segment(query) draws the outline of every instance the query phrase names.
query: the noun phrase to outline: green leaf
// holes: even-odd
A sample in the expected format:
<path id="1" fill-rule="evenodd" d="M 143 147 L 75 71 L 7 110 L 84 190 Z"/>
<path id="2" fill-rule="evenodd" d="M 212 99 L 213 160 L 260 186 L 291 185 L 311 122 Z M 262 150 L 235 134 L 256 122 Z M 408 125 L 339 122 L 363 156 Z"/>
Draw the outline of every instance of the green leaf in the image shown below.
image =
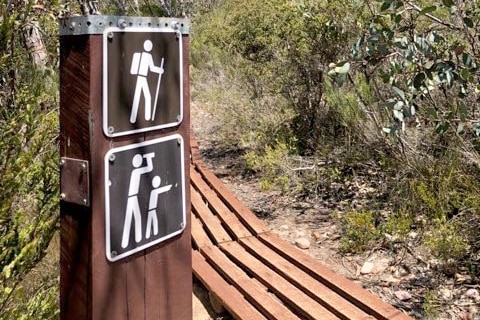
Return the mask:
<path id="1" fill-rule="evenodd" d="M 469 70 L 465 69 L 463 69 L 462 71 L 461 69 L 460 75 L 463 80 L 467 81 L 470 76 L 470 74 Z"/>
<path id="2" fill-rule="evenodd" d="M 424 72 L 420 72 L 422 73 L 419 73 L 414 77 L 413 84 L 416 89 L 422 88 L 421 87 L 424 83 L 424 81 L 426 77 Z"/>
<path id="3" fill-rule="evenodd" d="M 438 114 L 436 110 L 433 108 L 427 108 L 426 111 L 428 116 L 432 119 L 436 119 L 438 118 Z"/>
<path id="4" fill-rule="evenodd" d="M 391 0 L 385 0 L 382 5 L 380 9 L 381 11 L 385 11 L 391 8 L 392 4 L 393 1 Z"/>
<path id="5" fill-rule="evenodd" d="M 463 124 L 462 122 L 458 124 L 456 132 L 458 133 L 456 134 L 460 134 L 464 132 L 464 122 Z"/>
<path id="6" fill-rule="evenodd" d="M 337 72 L 333 69 L 331 70 L 326 74 L 331 77 L 335 77 L 337 74 Z"/>
<path id="7" fill-rule="evenodd" d="M 399 88 L 395 86 L 392 86 L 392 90 L 403 100 L 406 101 L 406 99 L 404 91 Z"/>
<path id="8" fill-rule="evenodd" d="M 454 4 L 452 0 L 442 0 L 442 2 L 445 6 L 449 8 L 453 6 Z"/>
<path id="9" fill-rule="evenodd" d="M 448 131 L 448 130 L 450 126 L 448 122 L 443 122 L 445 123 L 438 123 L 435 129 L 438 134 L 443 134 Z"/>
<path id="10" fill-rule="evenodd" d="M 464 122 L 466 121 L 468 111 L 466 106 L 464 102 L 462 101 L 460 101 L 458 105 L 458 111 L 461 121 Z"/>
<path id="11" fill-rule="evenodd" d="M 397 110 L 393 110 L 394 117 L 398 119 L 399 121 L 403 122 L 404 120 L 404 115 L 402 111 Z"/>
<path id="12" fill-rule="evenodd" d="M 403 108 L 405 105 L 406 104 L 402 101 L 398 101 L 394 106 L 394 110 L 400 111 L 404 109 Z"/>
<path id="13" fill-rule="evenodd" d="M 464 64 L 467 68 L 475 68 L 476 66 L 476 64 L 474 58 L 469 54 L 464 52 L 462 56 L 462 60 Z"/>
<path id="14" fill-rule="evenodd" d="M 433 12 L 437 10 L 437 7 L 435 6 L 431 6 L 427 7 L 421 10 L 419 14 L 421 15 L 425 15 Z"/>
<path id="15" fill-rule="evenodd" d="M 346 63 L 340 64 L 334 69 L 336 73 L 340 74 L 344 74 L 348 73 L 348 72 L 350 68 L 350 63 L 348 62 L 344 62 Z"/>
<path id="16" fill-rule="evenodd" d="M 468 17 L 464 17 L 463 20 L 463 21 L 467 27 L 472 28 L 474 27 L 474 24 L 472 19 Z"/>
<path id="17" fill-rule="evenodd" d="M 445 73 L 446 79 L 447 84 L 450 86 L 453 84 L 454 76 L 453 72 L 451 70 L 447 70 Z"/>
<path id="18" fill-rule="evenodd" d="M 401 22 L 402 18 L 402 15 L 398 14 L 394 14 L 392 15 L 392 19 L 396 24 L 397 22 L 397 24 Z"/>

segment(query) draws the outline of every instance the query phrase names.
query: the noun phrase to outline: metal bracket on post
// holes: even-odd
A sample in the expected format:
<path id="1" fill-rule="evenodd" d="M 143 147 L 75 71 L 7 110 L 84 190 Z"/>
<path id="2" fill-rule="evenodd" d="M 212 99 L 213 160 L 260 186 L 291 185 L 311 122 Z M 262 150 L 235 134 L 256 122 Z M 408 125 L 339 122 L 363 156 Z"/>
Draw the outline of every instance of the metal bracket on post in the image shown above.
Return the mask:
<path id="1" fill-rule="evenodd" d="M 60 162 L 61 192 L 61 200 L 63 201 L 86 206 L 90 206 L 89 169 L 88 161 L 64 157 L 62 157 Z"/>
<path id="2" fill-rule="evenodd" d="M 188 19 L 184 18 L 147 17 L 115 16 L 90 15 L 86 16 L 77 16 L 61 19 L 59 20 L 60 36 L 77 35 L 86 35 L 103 34 L 104 30 L 108 28 L 114 27 L 123 28 L 121 29 L 130 28 L 160 29 L 174 29 L 184 35 L 188 35 L 190 31 L 190 23 Z"/>

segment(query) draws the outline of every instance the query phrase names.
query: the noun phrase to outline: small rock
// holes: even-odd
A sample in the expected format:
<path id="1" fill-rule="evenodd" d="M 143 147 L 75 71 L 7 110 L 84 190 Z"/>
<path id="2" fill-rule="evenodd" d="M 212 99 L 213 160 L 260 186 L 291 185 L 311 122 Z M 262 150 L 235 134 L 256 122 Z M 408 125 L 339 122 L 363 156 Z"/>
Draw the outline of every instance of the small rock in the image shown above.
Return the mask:
<path id="1" fill-rule="evenodd" d="M 402 290 L 398 290 L 400 291 L 395 291 L 394 294 L 400 301 L 406 301 L 411 299 L 412 297 L 410 293 L 406 291 Z"/>
<path id="2" fill-rule="evenodd" d="M 210 292 L 209 293 L 209 298 L 211 306 L 214 312 L 218 315 L 219 315 L 225 312 L 225 309 L 220 301 L 215 295 Z"/>
<path id="3" fill-rule="evenodd" d="M 418 233 L 413 231 L 411 231 L 408 235 L 409 238 L 412 239 L 416 239 L 418 237 Z"/>
<path id="4" fill-rule="evenodd" d="M 397 267 L 399 268 L 395 268 L 394 275 L 397 278 L 402 278 L 408 276 L 410 273 L 407 269 L 402 266 Z"/>
<path id="5" fill-rule="evenodd" d="M 471 306 L 469 309 L 469 311 L 472 315 L 474 319 L 478 314 L 479 314 L 478 309 L 476 306 Z"/>
<path id="6" fill-rule="evenodd" d="M 399 284 L 400 280 L 391 275 L 387 274 L 381 277 L 382 285 L 389 287 L 393 285 Z"/>
<path id="7" fill-rule="evenodd" d="M 279 228 L 279 229 L 284 230 L 289 230 L 290 229 L 289 225 L 285 224 L 283 226 L 282 224 Z"/>
<path id="8" fill-rule="evenodd" d="M 380 258 L 376 260 L 375 261 L 374 269 L 371 271 L 374 273 L 380 273 L 386 270 L 387 270 L 390 265 L 390 259 L 386 258 Z"/>
<path id="9" fill-rule="evenodd" d="M 313 231 L 312 233 L 312 237 L 317 241 L 321 239 L 322 238 L 321 234 L 317 231 Z"/>
<path id="10" fill-rule="evenodd" d="M 468 289 L 466 292 L 466 296 L 470 298 L 476 299 L 480 297 L 480 294 L 478 290 L 476 289 Z"/>
<path id="11" fill-rule="evenodd" d="M 322 215 L 327 215 L 331 213 L 331 210 L 326 209 L 328 208 L 323 207 L 322 208 L 318 208 L 317 210 L 317 214 Z"/>
<path id="12" fill-rule="evenodd" d="M 364 274 L 362 275 L 368 274 L 372 272 L 375 266 L 375 264 L 371 261 L 366 261 L 363 265 L 360 271 L 360 274 Z"/>
<path id="13" fill-rule="evenodd" d="M 451 300 L 453 296 L 453 294 L 451 290 L 446 288 L 443 288 L 439 290 L 439 291 L 441 295 L 444 300 Z"/>
<path id="14" fill-rule="evenodd" d="M 295 240 L 295 245 L 301 249 L 308 249 L 310 246 L 311 245 L 309 240 L 305 238 L 299 238 Z"/>

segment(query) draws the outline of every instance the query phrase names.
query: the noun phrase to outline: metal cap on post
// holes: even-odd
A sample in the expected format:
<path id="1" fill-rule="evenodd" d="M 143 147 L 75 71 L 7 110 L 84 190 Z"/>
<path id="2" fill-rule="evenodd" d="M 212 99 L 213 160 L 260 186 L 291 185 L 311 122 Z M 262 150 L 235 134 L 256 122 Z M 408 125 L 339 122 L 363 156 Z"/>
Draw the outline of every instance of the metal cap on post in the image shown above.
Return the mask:
<path id="1" fill-rule="evenodd" d="M 74 17 L 60 20 L 60 146 L 62 163 L 61 244 L 61 319 L 192 319 L 192 306 L 190 212 L 189 177 L 189 150 L 190 136 L 188 45 L 189 23 L 188 19 L 92 15 L 96 7 L 85 7 L 91 15 Z"/>

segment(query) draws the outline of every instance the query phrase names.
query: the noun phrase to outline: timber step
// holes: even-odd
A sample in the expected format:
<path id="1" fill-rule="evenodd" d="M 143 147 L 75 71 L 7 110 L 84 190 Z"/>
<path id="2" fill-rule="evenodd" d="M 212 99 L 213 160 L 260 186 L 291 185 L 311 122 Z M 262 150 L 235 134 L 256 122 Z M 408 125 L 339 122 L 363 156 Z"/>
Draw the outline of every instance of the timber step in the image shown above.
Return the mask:
<path id="1" fill-rule="evenodd" d="M 278 237 L 244 205 L 240 202 L 216 176 L 206 168 L 199 156 L 193 140 L 191 174 L 193 269 L 194 275 L 222 304 L 227 311 L 236 319 L 252 320 L 257 319 L 377 319 L 392 320 L 411 319 L 408 315 L 390 305 L 346 278 L 337 274 L 321 263 Z"/>

